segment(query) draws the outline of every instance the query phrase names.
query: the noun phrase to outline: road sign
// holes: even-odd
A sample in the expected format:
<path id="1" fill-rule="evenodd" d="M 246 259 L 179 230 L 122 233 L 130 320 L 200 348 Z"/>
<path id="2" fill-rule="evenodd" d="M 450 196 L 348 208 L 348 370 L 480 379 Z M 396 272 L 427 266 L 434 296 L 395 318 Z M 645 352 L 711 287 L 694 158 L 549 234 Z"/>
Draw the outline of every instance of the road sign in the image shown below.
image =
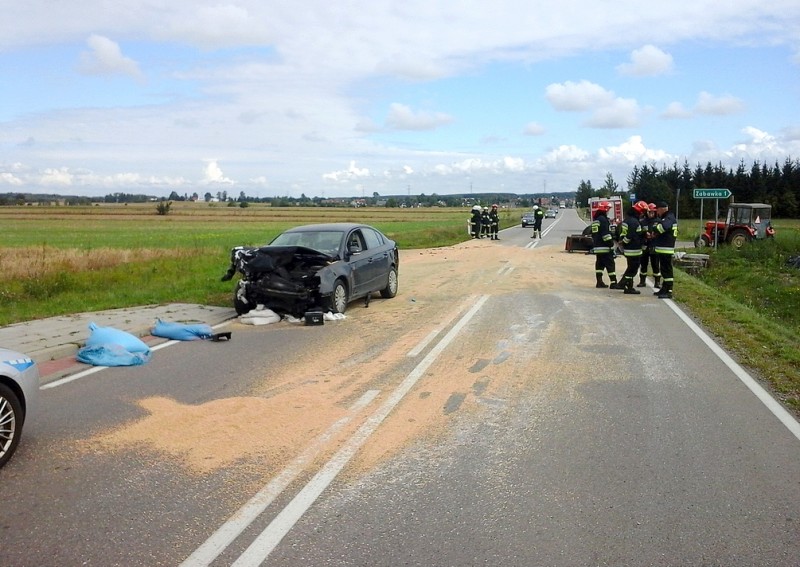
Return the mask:
<path id="1" fill-rule="evenodd" d="M 693 197 L 696 199 L 728 199 L 731 195 L 731 191 L 726 188 L 702 188 L 693 190 Z"/>

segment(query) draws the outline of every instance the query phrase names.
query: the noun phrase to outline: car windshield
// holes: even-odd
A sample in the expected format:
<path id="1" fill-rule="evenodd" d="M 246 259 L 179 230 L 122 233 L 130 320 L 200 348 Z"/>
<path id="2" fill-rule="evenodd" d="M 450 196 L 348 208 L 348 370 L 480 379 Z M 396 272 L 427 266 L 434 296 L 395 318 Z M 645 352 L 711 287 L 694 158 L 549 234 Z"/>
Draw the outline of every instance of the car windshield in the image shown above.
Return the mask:
<path id="1" fill-rule="evenodd" d="M 324 253 L 330 255 L 334 255 L 338 254 L 343 233 L 340 231 L 298 231 L 282 233 L 273 240 L 269 245 L 290 246 L 300 246 L 310 248 Z"/>

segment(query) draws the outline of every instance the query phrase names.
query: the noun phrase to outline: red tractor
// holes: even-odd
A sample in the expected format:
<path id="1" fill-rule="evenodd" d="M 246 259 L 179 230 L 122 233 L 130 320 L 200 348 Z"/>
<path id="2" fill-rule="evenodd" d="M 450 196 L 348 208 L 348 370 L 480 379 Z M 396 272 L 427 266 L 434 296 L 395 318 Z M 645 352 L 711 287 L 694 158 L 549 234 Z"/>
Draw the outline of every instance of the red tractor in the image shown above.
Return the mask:
<path id="1" fill-rule="evenodd" d="M 771 225 L 771 206 L 767 204 L 755 203 L 730 203 L 726 221 L 707 221 L 705 225 L 705 231 L 694 240 L 695 247 L 700 248 L 714 245 L 716 236 L 716 243 L 728 243 L 739 249 L 746 243 L 756 239 L 772 238 L 775 232 Z"/>

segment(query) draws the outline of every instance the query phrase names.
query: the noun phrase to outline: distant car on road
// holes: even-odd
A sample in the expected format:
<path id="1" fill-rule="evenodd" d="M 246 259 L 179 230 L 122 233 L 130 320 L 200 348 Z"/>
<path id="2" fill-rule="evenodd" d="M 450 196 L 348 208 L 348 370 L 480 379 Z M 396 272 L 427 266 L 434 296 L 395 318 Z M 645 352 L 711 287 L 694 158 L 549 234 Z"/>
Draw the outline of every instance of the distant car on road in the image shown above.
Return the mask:
<path id="1" fill-rule="evenodd" d="M 383 298 L 393 298 L 397 294 L 398 286 L 399 252 L 395 242 L 373 227 L 354 223 L 329 223 L 294 227 L 277 236 L 269 245 L 258 247 L 237 246 L 231 250 L 231 264 L 222 281 L 229 280 L 238 272 L 242 274 L 234 293 L 234 309 L 241 315 L 261 305 L 279 314 L 290 314 L 298 318 L 309 311 L 330 311 L 334 313 L 344 313 L 349 302 L 379 292 Z"/>
<path id="2" fill-rule="evenodd" d="M 522 215 L 521 220 L 521 226 L 524 228 L 529 226 L 533 226 L 535 221 L 534 212 L 529 212 Z"/>
<path id="3" fill-rule="evenodd" d="M 556 218 L 558 211 L 554 209 L 548 209 L 545 214 L 545 218 Z"/>
<path id="4" fill-rule="evenodd" d="M 39 372 L 38 367 L 32 359 L 16 351 L 0 348 L 0 469 L 8 462 L 18 446 L 26 417 L 30 415 L 35 407 L 39 389 Z"/>

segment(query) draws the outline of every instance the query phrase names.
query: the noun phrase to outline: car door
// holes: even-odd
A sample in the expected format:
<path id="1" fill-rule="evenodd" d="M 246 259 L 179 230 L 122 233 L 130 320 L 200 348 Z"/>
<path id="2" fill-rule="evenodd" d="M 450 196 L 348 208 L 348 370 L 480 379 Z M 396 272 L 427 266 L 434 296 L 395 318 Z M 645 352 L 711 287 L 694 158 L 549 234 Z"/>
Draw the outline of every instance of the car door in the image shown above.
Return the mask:
<path id="1" fill-rule="evenodd" d="M 372 272 L 371 259 L 361 230 L 357 229 L 350 232 L 346 241 L 348 260 L 351 272 L 352 286 L 350 293 L 351 298 L 362 296 L 369 290 L 369 284 L 374 276 Z"/>
<path id="2" fill-rule="evenodd" d="M 369 266 L 370 278 L 367 289 L 369 291 L 377 291 L 385 288 L 388 281 L 388 274 L 392 260 L 389 247 L 379 233 L 371 228 L 366 227 L 361 230 L 366 243 L 369 258 Z"/>

